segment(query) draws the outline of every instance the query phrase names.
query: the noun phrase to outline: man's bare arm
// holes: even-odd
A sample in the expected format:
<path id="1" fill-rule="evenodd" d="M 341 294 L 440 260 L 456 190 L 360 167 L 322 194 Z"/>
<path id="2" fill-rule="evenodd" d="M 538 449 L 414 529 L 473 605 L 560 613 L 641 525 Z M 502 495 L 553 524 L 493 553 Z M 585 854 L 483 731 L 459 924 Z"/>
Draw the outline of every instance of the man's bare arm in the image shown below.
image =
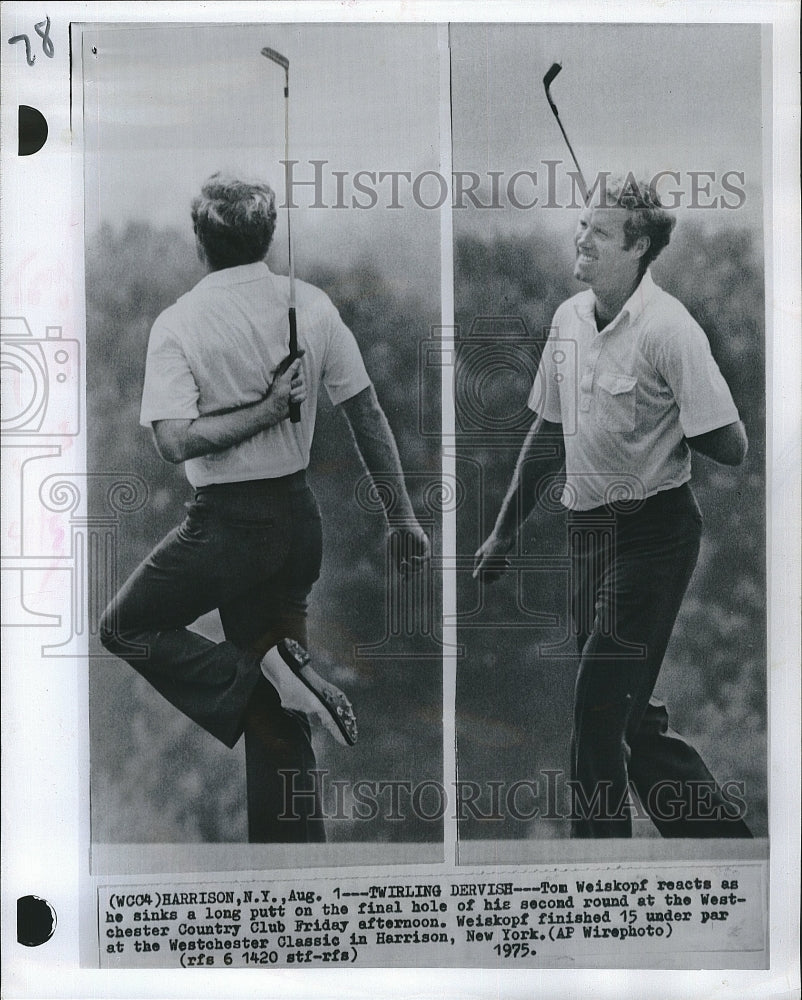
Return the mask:
<path id="1" fill-rule="evenodd" d="M 732 466 L 740 465 L 746 456 L 748 448 L 748 441 L 744 426 L 740 420 L 704 434 L 692 437 L 686 439 L 691 448 L 721 464 Z"/>
<path id="2" fill-rule="evenodd" d="M 544 491 L 553 487 L 555 476 L 559 476 L 564 464 L 564 443 L 561 425 L 545 420 L 535 419 L 521 448 L 509 486 L 492 531 L 475 555 L 473 577 L 481 575 L 488 583 L 497 580 L 506 571 L 505 555 L 513 545 L 520 529 L 531 513 Z"/>
<path id="3" fill-rule="evenodd" d="M 221 414 L 209 414 L 193 419 L 170 419 L 155 421 L 152 428 L 156 447 L 161 457 L 167 461 L 176 464 L 198 456 L 219 452 L 242 442 L 260 431 L 276 424 L 289 415 L 289 401 L 302 403 L 306 396 L 306 388 L 298 358 L 284 373 L 277 374 L 266 396 L 258 401 Z"/>
<path id="4" fill-rule="evenodd" d="M 418 522 L 406 489 L 397 445 L 386 417 L 372 385 L 340 404 L 352 431 L 359 452 L 369 473 L 376 482 L 389 481 L 392 489 L 381 492 L 390 531 L 400 539 L 398 568 L 418 569 L 430 553 L 429 540 Z"/>

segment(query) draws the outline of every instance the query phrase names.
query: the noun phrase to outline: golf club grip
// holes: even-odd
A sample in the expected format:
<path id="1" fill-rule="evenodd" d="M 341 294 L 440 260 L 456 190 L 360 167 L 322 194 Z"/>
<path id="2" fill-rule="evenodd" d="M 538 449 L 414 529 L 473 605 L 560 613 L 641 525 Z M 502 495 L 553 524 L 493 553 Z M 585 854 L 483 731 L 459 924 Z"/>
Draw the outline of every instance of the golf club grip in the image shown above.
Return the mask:
<path id="1" fill-rule="evenodd" d="M 290 361 L 295 360 L 298 356 L 297 323 L 296 314 L 296 310 L 294 306 L 290 306 L 288 311 L 289 327 L 289 357 Z M 290 421 L 293 423 L 299 423 L 301 418 L 300 407 L 300 403 L 290 402 L 289 409 Z"/>

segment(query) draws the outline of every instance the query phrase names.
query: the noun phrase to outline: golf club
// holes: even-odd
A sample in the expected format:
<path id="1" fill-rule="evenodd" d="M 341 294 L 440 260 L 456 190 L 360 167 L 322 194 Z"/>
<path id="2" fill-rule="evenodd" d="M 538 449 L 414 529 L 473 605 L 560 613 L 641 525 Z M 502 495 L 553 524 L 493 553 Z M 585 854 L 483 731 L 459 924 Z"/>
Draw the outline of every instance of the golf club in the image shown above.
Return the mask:
<path id="1" fill-rule="evenodd" d="M 548 102 L 561 131 L 583 185 L 587 201 L 587 196 L 588 188 L 583 174 L 559 116 L 558 110 L 550 94 L 550 85 L 562 69 L 561 63 L 554 63 L 543 77 L 543 82 Z"/>
<path id="2" fill-rule="evenodd" d="M 300 355 L 298 350 L 295 287 L 294 261 L 291 234 L 289 140 L 289 60 L 275 50 L 265 46 L 260 53 L 271 61 L 283 68 L 285 76 L 284 96 L 285 100 L 285 195 L 287 210 L 289 287 L 289 307 L 288 311 L 289 327 L 289 352 L 287 363 L 291 364 Z M 300 403 L 290 403 L 289 409 L 291 423 L 300 422 Z"/>

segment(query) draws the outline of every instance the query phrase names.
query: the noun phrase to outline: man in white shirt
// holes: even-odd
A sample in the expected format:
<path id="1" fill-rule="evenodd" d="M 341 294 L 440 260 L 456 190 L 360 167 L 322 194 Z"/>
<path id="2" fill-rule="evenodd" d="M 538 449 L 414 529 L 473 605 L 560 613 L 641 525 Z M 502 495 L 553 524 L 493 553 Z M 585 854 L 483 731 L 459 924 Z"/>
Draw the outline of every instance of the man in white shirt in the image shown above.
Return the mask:
<path id="1" fill-rule="evenodd" d="M 667 710 L 651 697 L 671 633 L 698 554 L 702 520 L 690 486 L 692 448 L 726 465 L 739 465 L 747 451 L 747 438 L 728 388 L 712 356 L 706 336 L 684 307 L 655 284 L 647 268 L 668 243 L 674 223 L 649 185 L 629 178 L 607 186 L 606 196 L 582 210 L 575 237 L 575 277 L 591 286 L 558 307 L 528 403 L 537 416 L 526 438 L 494 528 L 476 554 L 474 575 L 491 582 L 502 574 L 521 525 L 565 468 L 561 502 L 568 509 L 572 570 L 572 617 L 580 658 L 575 695 L 572 746 L 572 834 L 578 837 L 630 837 L 629 782 L 663 837 L 749 837 L 740 804 L 727 799 L 694 749 L 668 727 Z"/>
<path id="2" fill-rule="evenodd" d="M 299 359 L 288 363 L 289 279 L 272 274 L 264 261 L 276 226 L 275 198 L 271 188 L 213 175 L 191 207 L 197 248 L 209 274 L 156 319 L 149 339 L 140 421 L 151 428 L 159 454 L 171 463 L 182 463 L 195 493 L 184 522 L 164 539 L 129 578 L 102 617 L 102 645 L 134 666 L 166 699 L 230 748 L 245 734 L 249 837 L 252 842 L 296 842 L 325 840 L 320 806 L 299 792 L 316 787 L 309 717 L 318 719 L 341 743 L 352 745 L 357 739 L 356 719 L 346 695 L 315 672 L 307 647 L 307 599 L 320 570 L 322 550 L 320 515 L 306 478 L 320 386 L 344 412 L 369 473 L 392 478 L 393 527 L 401 572 L 419 571 L 429 554 L 428 538 L 418 523 L 405 489 L 397 448 L 354 339 L 325 293 L 303 282 L 296 282 Z M 218 608 L 226 639 L 217 644 L 187 629 L 198 617 Z M 290 404 L 300 404 L 300 421 L 289 420 Z"/>

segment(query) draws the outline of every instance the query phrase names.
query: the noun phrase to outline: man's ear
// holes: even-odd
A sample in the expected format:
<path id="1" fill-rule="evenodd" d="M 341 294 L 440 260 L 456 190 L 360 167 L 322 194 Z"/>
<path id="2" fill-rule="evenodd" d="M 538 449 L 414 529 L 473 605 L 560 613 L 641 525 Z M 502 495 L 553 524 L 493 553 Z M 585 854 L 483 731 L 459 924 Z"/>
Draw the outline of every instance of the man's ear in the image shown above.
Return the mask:
<path id="1" fill-rule="evenodd" d="M 638 258 L 641 259 L 647 252 L 650 246 L 650 238 L 644 235 L 638 238 L 635 242 L 633 248 Z"/>

